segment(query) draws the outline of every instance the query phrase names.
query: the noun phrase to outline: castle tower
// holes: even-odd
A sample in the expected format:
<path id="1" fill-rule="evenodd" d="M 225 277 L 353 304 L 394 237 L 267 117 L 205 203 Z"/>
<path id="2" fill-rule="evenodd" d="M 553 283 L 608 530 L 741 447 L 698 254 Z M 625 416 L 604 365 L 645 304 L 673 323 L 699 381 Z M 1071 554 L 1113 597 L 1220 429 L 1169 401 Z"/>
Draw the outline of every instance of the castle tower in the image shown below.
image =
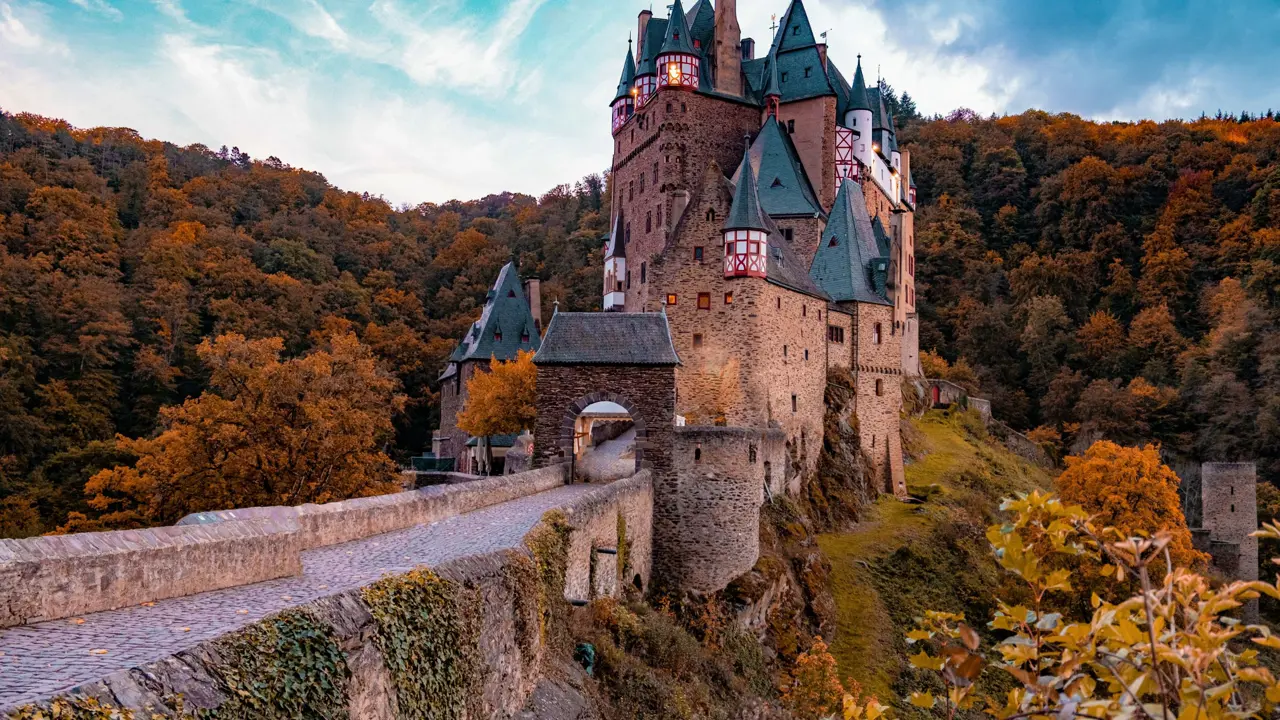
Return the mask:
<path id="1" fill-rule="evenodd" d="M 616 135 L 629 118 L 634 115 L 636 103 L 635 77 L 636 73 L 636 67 L 629 39 L 627 55 L 625 59 L 621 78 L 611 107 L 612 113 L 612 132 Z"/>
<path id="2" fill-rule="evenodd" d="M 690 36 L 687 20 L 680 0 L 675 0 L 667 26 L 666 33 L 662 46 L 656 57 L 658 88 L 668 87 L 696 90 L 699 86 L 701 68 L 699 55 Z"/>
<path id="3" fill-rule="evenodd" d="M 602 307 L 606 311 L 622 311 L 624 307 L 627 277 L 626 260 L 626 225 L 624 209 L 619 208 L 604 252 L 605 262 L 603 301 Z"/>
<path id="4" fill-rule="evenodd" d="M 854 156 L 863 166 L 871 166 L 874 151 L 873 126 L 873 115 L 859 55 L 850 98 L 849 108 L 846 112 L 845 125 L 853 131 L 854 139 Z"/>
<path id="5" fill-rule="evenodd" d="M 637 109 L 645 105 L 657 90 L 657 67 L 655 58 L 656 54 L 661 48 L 661 38 L 650 38 L 650 23 L 652 19 L 652 12 L 645 10 L 638 15 L 638 28 L 639 32 L 637 57 L 638 61 L 634 84 L 636 90 L 635 99 L 635 105 Z"/>
<path id="6" fill-rule="evenodd" d="M 780 88 L 777 65 L 777 61 L 770 61 L 768 69 L 766 73 L 767 79 L 763 92 L 766 108 L 766 117 L 776 120 L 778 116 L 782 94 Z"/>
<path id="7" fill-rule="evenodd" d="M 724 274 L 725 278 L 738 277 L 766 277 L 769 236 L 769 226 L 761 208 L 756 179 L 750 165 L 750 149 L 748 145 L 743 157 L 743 167 L 730 210 L 723 227 L 724 247 Z"/>
<path id="8" fill-rule="evenodd" d="M 741 31 L 736 12 L 736 0 L 718 0 L 715 6 L 715 84 L 718 92 L 739 97 L 743 96 L 742 75 L 742 48 Z"/>

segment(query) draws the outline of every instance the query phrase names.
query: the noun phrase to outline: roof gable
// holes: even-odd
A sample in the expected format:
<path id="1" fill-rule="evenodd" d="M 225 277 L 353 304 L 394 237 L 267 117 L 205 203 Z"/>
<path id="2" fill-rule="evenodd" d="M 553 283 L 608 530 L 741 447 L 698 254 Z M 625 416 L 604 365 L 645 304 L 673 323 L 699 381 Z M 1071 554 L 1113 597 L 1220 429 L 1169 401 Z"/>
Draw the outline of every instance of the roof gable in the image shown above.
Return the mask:
<path id="1" fill-rule="evenodd" d="M 688 24 L 681 0 L 674 0 L 667 26 L 662 46 L 658 54 L 671 53 L 696 54 L 690 34 Z"/>
<path id="2" fill-rule="evenodd" d="M 541 341 L 524 295 L 521 281 L 514 263 L 508 263 L 502 269 L 493 287 L 489 292 L 480 319 L 475 322 L 449 358 L 450 362 L 461 362 L 469 360 L 486 361 L 493 357 L 501 361 L 510 360 L 521 350 L 534 351 L 538 349 Z"/>
<path id="3" fill-rule="evenodd" d="M 800 48 L 816 45 L 816 38 L 814 34 L 802 0 L 793 0 L 782 19 L 771 47 L 770 54 L 784 53 Z"/>
<path id="4" fill-rule="evenodd" d="M 781 96 L 783 103 L 818 97 L 837 94 L 829 78 L 821 55 L 815 46 L 808 47 L 771 56 L 776 64 L 780 79 Z"/>
<path id="5" fill-rule="evenodd" d="M 885 305 L 891 304 L 884 293 L 877 292 L 870 263 L 882 257 L 879 251 L 876 235 L 860 184 L 846 179 L 841 185 L 825 230 L 809 271 L 810 278 L 837 302 L 853 301 Z"/>

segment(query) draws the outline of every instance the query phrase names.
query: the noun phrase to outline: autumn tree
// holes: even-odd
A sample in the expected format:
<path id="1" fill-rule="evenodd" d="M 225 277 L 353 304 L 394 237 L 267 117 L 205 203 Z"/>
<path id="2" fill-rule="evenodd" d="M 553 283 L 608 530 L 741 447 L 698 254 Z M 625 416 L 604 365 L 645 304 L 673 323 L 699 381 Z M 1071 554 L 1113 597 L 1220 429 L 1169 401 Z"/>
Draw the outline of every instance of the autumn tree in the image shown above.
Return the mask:
<path id="1" fill-rule="evenodd" d="M 846 693 L 838 676 L 836 659 L 830 654 L 827 644 L 819 637 L 815 637 L 810 648 L 798 656 L 792 670 L 788 673 L 781 693 L 783 701 L 797 717 L 803 720 L 822 720 L 842 710 Z"/>
<path id="2" fill-rule="evenodd" d="M 140 458 L 134 466 L 120 466 L 95 474 L 85 487 L 94 508 L 107 513 L 103 520 L 114 525 L 172 523 L 188 513 L 240 507 L 320 503 L 393 491 L 395 467 L 382 449 L 393 432 L 392 417 L 403 405 L 395 380 L 378 368 L 372 352 L 352 335 L 333 336 L 328 347 L 297 358 L 281 359 L 283 343 L 279 338 L 248 340 L 236 334 L 202 342 L 197 352 L 210 373 L 210 390 L 182 405 L 161 410 L 162 432 L 156 438 L 118 439 L 119 443 Z"/>
<path id="3" fill-rule="evenodd" d="M 1083 456 L 1066 458 L 1067 469 L 1054 481 L 1057 492 L 1064 502 L 1079 505 L 1092 515 L 1098 524 L 1113 527 L 1126 536 L 1141 534 L 1152 535 L 1161 531 L 1169 532 L 1171 539 L 1168 546 L 1172 562 L 1177 566 L 1190 567 L 1202 563 L 1204 556 L 1193 548 L 1178 493 L 1179 477 L 1161 462 L 1158 449 L 1151 445 L 1141 448 L 1123 447 L 1109 441 L 1100 441 L 1093 444 Z"/>
<path id="4" fill-rule="evenodd" d="M 456 419 L 458 427 L 473 436 L 489 438 L 495 435 L 515 434 L 532 429 L 537 416 L 536 391 L 537 370 L 533 362 L 533 352 L 519 351 L 516 358 L 504 362 L 492 357 L 488 372 L 477 372 L 467 382 L 468 400 Z"/>

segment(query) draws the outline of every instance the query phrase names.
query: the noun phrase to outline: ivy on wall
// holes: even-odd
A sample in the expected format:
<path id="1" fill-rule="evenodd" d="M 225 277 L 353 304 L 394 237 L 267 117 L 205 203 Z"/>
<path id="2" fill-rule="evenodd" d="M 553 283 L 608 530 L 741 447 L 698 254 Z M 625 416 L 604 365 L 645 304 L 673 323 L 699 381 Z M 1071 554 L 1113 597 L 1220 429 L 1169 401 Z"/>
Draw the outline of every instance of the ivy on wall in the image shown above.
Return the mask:
<path id="1" fill-rule="evenodd" d="M 141 720 L 142 716 L 136 714 L 132 711 L 103 704 L 94 698 L 77 698 L 63 697 L 52 700 L 48 706 L 26 705 L 9 712 L 6 716 L 9 720 Z"/>
<path id="2" fill-rule="evenodd" d="M 483 608 L 479 593 L 460 584 L 440 577 L 427 569 L 418 569 L 403 575 L 387 577 L 365 588 L 362 595 L 377 625 L 375 638 L 395 685 L 400 718 L 442 720 L 467 717 L 469 704 L 479 697 L 480 672 L 479 635 Z"/>
<path id="3" fill-rule="evenodd" d="M 223 686 L 227 699 L 215 710 L 197 710 L 196 717 L 223 720 L 241 720 L 311 718 L 318 720 L 328 720 L 348 717 L 346 693 L 350 672 L 330 625 L 305 608 L 294 608 L 218 640 L 217 652 L 224 660 L 215 670 Z"/>
<path id="4" fill-rule="evenodd" d="M 570 642 L 568 630 L 569 605 L 564 596 L 568 559 L 569 538 L 571 531 L 566 515 L 561 510 L 552 510 L 545 513 L 541 521 L 525 536 L 525 544 L 533 554 L 539 581 L 538 598 L 542 640 L 551 653 L 565 651 Z"/>

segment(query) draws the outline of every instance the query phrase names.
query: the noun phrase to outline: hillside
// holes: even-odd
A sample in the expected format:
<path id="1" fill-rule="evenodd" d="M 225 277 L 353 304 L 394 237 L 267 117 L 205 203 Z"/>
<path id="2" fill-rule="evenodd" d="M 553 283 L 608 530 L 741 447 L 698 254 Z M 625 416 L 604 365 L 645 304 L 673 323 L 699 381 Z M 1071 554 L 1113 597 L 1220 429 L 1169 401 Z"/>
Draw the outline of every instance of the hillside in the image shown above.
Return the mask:
<path id="1" fill-rule="evenodd" d="M 120 128 L 76 129 L 56 119 L 0 113 L 0 537 L 51 532 L 77 511 L 94 523 L 100 512 L 86 503 L 83 485 L 97 470 L 130 461 L 112 439 L 154 435 L 160 409 L 180 404 L 208 388 L 208 371 L 195 352 L 202 340 L 226 333 L 282 338 L 287 356 L 309 353 L 340 329 L 354 331 L 409 398 L 386 452 L 401 460 L 426 448 L 438 414 L 435 379 L 448 352 L 473 319 L 499 266 L 514 256 L 565 309 L 598 307 L 600 243 L 609 216 L 607 178 L 592 176 L 537 197 L 505 194 L 469 201 L 395 208 L 379 198 L 334 188 L 322 175 L 224 148 L 179 147 Z M 1280 470 L 1280 338 L 1276 330 L 1280 253 L 1280 124 L 1271 119 L 1100 123 L 1038 111 L 987 119 L 967 112 L 927 121 L 904 111 L 901 144 L 910 151 L 921 204 L 916 221 L 922 348 L 936 350 L 928 369 L 991 396 L 998 416 L 1065 451 L 1102 435 L 1129 443 L 1153 438 L 1177 454 L 1208 459 L 1259 458 L 1264 479 Z"/>

